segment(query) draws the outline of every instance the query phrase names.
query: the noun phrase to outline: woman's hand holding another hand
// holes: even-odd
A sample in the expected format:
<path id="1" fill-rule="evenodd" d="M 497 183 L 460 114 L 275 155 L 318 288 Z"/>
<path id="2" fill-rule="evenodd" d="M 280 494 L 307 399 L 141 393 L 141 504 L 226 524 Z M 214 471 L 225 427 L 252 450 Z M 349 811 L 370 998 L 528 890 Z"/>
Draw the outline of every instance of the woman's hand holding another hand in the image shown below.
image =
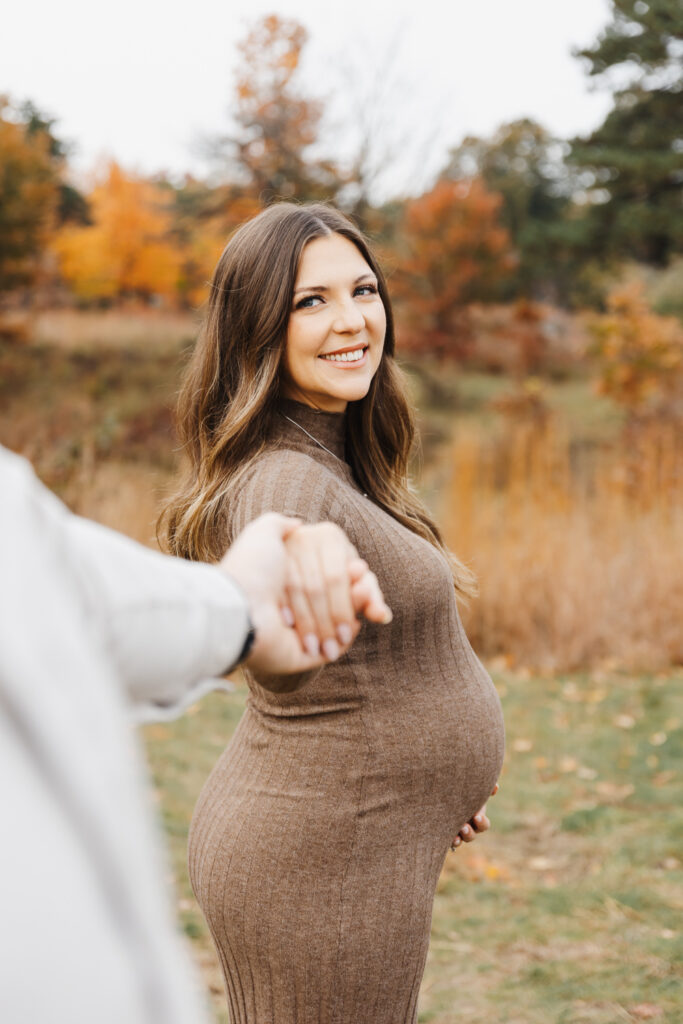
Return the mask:
<path id="1" fill-rule="evenodd" d="M 245 528 L 221 561 L 220 567 L 240 585 L 246 594 L 257 637 L 246 663 L 255 670 L 275 674 L 286 674 L 305 671 L 336 659 L 349 648 L 361 628 L 356 616 L 361 614 L 373 622 L 391 622 L 391 613 L 385 603 L 376 578 L 341 529 L 333 523 L 303 524 L 300 519 L 267 513 Z"/>
<path id="2" fill-rule="evenodd" d="M 301 526 L 290 534 L 286 542 L 288 564 L 285 586 L 286 596 L 285 621 L 296 629 L 303 650 L 313 657 L 322 657 L 323 661 L 335 659 L 350 646 L 361 628 L 356 616 L 360 613 L 372 621 L 385 623 L 391 621 L 391 613 L 385 603 L 376 578 L 339 526 L 329 522 Z"/>

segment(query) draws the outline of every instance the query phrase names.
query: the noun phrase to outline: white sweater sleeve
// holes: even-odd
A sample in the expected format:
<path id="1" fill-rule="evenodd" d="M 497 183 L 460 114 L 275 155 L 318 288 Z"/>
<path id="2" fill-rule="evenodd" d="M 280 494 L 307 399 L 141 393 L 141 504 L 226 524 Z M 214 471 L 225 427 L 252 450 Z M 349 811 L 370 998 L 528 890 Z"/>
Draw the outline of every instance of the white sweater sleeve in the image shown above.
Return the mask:
<path id="1" fill-rule="evenodd" d="M 21 518 L 19 509 L 39 506 L 44 530 L 49 531 L 51 544 L 62 549 L 71 573 L 60 585 L 76 589 L 92 628 L 139 719 L 173 717 L 209 689 L 220 687 L 214 677 L 222 675 L 236 662 L 246 638 L 249 620 L 247 602 L 240 588 L 215 567 L 166 556 L 146 548 L 112 530 L 70 513 L 37 479 L 26 461 L 1 449 L 0 470 L 1 490 L 13 496 L 14 524 Z"/>
<path id="2" fill-rule="evenodd" d="M 109 655 L 127 689 L 130 700 L 139 708 L 138 719 L 172 717 L 208 690 L 216 687 L 215 677 L 223 674 L 237 661 L 249 628 L 248 606 L 242 590 L 216 567 L 191 562 L 157 553 L 95 523 L 70 514 L 65 520 L 65 530 L 90 614 L 97 623 Z"/>

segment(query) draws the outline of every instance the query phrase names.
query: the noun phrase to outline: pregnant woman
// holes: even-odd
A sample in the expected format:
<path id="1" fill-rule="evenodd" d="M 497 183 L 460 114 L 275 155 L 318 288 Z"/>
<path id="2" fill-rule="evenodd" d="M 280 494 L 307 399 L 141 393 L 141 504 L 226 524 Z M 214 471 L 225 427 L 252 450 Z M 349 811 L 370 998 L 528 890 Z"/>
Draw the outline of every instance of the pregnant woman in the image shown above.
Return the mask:
<path id="1" fill-rule="evenodd" d="M 190 477 L 165 514 L 169 547 L 186 558 L 216 558 L 247 523 L 267 510 L 339 525 L 374 571 L 394 617 L 390 625 L 363 622 L 354 644 L 340 659 L 298 676 L 247 674 L 250 694 L 238 729 L 203 788 L 193 816 L 189 844 L 190 877 L 220 956 L 233 1024 L 415 1024 L 437 880 L 454 835 L 469 837 L 497 784 L 505 750 L 500 699 L 461 626 L 455 595 L 473 593 L 473 577 L 444 546 L 438 528 L 408 482 L 407 464 L 414 435 L 413 415 L 401 373 L 395 362 L 392 315 L 384 277 L 364 238 L 346 218 L 328 205 L 272 205 L 244 226 L 230 240 L 214 273 L 206 322 L 186 376 L 179 404 L 180 430 L 192 463 Z M 288 592 L 303 644 L 312 643 L 305 622 L 321 624 L 325 653 L 333 658 L 346 633 L 322 602 L 302 606 L 295 574 Z M 320 564 L 301 562 L 299 573 L 320 576 Z"/>

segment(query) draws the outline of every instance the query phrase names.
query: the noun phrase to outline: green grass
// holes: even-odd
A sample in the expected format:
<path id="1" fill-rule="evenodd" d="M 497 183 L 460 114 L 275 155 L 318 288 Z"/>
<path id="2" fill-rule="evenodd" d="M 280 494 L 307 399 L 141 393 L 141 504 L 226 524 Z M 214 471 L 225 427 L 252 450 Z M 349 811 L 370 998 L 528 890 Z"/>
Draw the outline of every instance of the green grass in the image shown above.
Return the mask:
<path id="1" fill-rule="evenodd" d="M 507 748 L 499 792 L 487 805 L 493 828 L 447 858 L 435 901 L 431 946 L 420 1002 L 420 1021 L 436 1024 L 605 1024 L 652 1019 L 669 1024 L 683 1020 L 683 940 L 679 929 L 683 907 L 683 795 L 679 776 L 683 739 L 683 672 L 651 677 L 604 673 L 541 678 L 491 670 L 505 709 Z M 212 993 L 217 1021 L 227 1022 L 220 976 L 205 924 L 191 894 L 185 866 L 186 835 L 193 804 L 207 774 L 232 733 L 245 703 L 243 686 L 230 695 L 214 694 L 177 723 L 147 727 L 145 739 L 171 848 L 178 889 L 179 918 Z"/>

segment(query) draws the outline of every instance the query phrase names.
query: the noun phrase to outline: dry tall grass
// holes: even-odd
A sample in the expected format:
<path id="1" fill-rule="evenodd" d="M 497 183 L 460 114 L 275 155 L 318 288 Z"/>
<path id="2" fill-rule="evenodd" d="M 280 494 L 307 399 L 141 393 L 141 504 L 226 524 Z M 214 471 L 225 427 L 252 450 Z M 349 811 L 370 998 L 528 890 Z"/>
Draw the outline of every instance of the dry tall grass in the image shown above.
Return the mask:
<path id="1" fill-rule="evenodd" d="M 474 431 L 459 431 L 452 452 L 452 477 L 445 491 L 441 517 L 449 544 L 479 575 L 480 595 L 462 615 L 474 647 L 486 656 L 504 655 L 508 663 L 550 670 L 569 670 L 606 663 L 632 669 L 656 669 L 683 662 L 683 451 L 674 424 L 659 421 L 624 435 L 617 446 L 583 454 L 556 425 L 516 424 L 494 441 Z"/>
<path id="2" fill-rule="evenodd" d="M 142 346 L 155 349 L 176 347 L 195 338 L 198 330 L 199 320 L 198 314 L 156 309 L 144 309 L 136 306 L 129 309 L 121 308 L 98 310 L 51 309 L 37 314 L 34 318 L 31 331 L 32 341 L 38 344 L 52 345 L 68 351 L 95 346 L 96 351 L 104 347 L 125 350 Z"/>

